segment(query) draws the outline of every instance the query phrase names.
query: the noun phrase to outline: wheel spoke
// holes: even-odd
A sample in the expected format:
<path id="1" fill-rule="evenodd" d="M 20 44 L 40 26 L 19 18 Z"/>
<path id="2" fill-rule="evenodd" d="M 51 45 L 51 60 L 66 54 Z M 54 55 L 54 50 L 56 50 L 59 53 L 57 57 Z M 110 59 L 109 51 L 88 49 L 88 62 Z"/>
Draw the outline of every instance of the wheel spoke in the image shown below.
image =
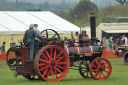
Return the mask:
<path id="1" fill-rule="evenodd" d="M 52 59 L 48 52 L 45 50 L 46 53 L 50 60 Z"/>
<path id="2" fill-rule="evenodd" d="M 48 58 L 43 54 L 45 53 L 41 53 L 41 56 L 42 54 L 44 58 L 48 61 Z"/>
<path id="3" fill-rule="evenodd" d="M 98 60 L 100 61 L 100 67 L 101 65 L 102 60 Z"/>
<path id="4" fill-rule="evenodd" d="M 102 72 L 103 77 L 105 77 L 104 73 Z"/>
<path id="5" fill-rule="evenodd" d="M 48 67 L 43 74 L 43 77 L 45 77 L 45 75 L 48 70 Z"/>
<path id="6" fill-rule="evenodd" d="M 40 71 L 45 70 L 43 69 L 49 68 L 49 64 L 48 66 L 44 67 L 38 70 Z"/>
<path id="7" fill-rule="evenodd" d="M 46 78 L 48 78 L 48 76 L 49 76 L 52 69 L 51 67 L 48 73 Z"/>
<path id="8" fill-rule="evenodd" d="M 55 73 L 57 79 L 58 78 L 57 73 L 55 67 L 54 70 Z"/>
<path id="9" fill-rule="evenodd" d="M 55 59 L 56 59 L 63 53 L 60 52 L 56 57 Z"/>
<path id="10" fill-rule="evenodd" d="M 96 71 L 95 75 L 96 77 L 99 73 L 100 72 Z"/>
<path id="11" fill-rule="evenodd" d="M 105 70 L 103 71 L 106 72 L 108 74 L 110 72 Z"/>
<path id="12" fill-rule="evenodd" d="M 64 67 L 58 65 L 56 66 L 64 70 Z"/>
<path id="13" fill-rule="evenodd" d="M 59 62 L 56 64 L 67 64 L 67 62 Z"/>
<path id="14" fill-rule="evenodd" d="M 59 73 L 63 74 L 57 67 L 56 69 Z"/>
<path id="15" fill-rule="evenodd" d="M 103 66 L 104 67 L 107 63 L 106 61 Z"/>
<path id="16" fill-rule="evenodd" d="M 99 67 L 99 63 L 96 61 L 95 61 L 97 64 Z"/>
<path id="17" fill-rule="evenodd" d="M 97 66 L 93 65 L 91 66 L 97 68 Z"/>
<path id="18" fill-rule="evenodd" d="M 48 64 L 39 64 L 39 66 L 43 66 Z"/>
<path id="19" fill-rule="evenodd" d="M 56 56 L 56 50 L 55 48 L 54 55 L 54 60 Z"/>
<path id="20" fill-rule="evenodd" d="M 54 79 L 54 77 L 53 70 L 51 70 L 52 78 L 53 81 Z"/>
<path id="21" fill-rule="evenodd" d="M 91 71 L 93 72 L 98 70 L 99 69 L 95 69 L 93 70 Z"/>
<path id="22" fill-rule="evenodd" d="M 103 60 L 99 60 L 100 62 L 100 67 Z"/>
<path id="23" fill-rule="evenodd" d="M 99 78 L 101 78 L 101 72 L 99 72 L 100 74 L 99 73 Z"/>
<path id="24" fill-rule="evenodd" d="M 63 59 L 64 58 L 66 57 L 63 56 L 56 61 L 57 62 Z"/>
<path id="25" fill-rule="evenodd" d="M 50 62 L 42 59 L 40 59 L 38 60 L 44 62 L 48 63 Z"/>

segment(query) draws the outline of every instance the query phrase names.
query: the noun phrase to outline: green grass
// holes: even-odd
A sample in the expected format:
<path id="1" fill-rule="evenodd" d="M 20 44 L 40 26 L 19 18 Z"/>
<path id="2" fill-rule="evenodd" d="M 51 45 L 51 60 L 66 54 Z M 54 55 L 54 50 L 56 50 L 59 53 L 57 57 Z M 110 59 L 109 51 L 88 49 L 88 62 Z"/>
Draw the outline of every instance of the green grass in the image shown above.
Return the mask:
<path id="1" fill-rule="evenodd" d="M 96 80 L 92 78 L 93 79 L 84 79 L 84 78 L 80 76 L 79 72 L 76 70 L 74 70 L 70 69 L 69 72 L 66 77 L 62 80 L 58 82 L 50 82 L 38 80 L 34 81 L 30 81 L 26 79 L 22 76 L 20 75 L 16 78 L 13 77 L 13 71 L 10 70 L 6 63 L 7 62 L 0 62 L 0 85 L 128 85 L 128 65 L 125 65 L 122 58 L 115 58 L 111 59 L 107 59 L 111 62 L 112 68 L 112 72 L 109 78 L 105 80 Z"/>

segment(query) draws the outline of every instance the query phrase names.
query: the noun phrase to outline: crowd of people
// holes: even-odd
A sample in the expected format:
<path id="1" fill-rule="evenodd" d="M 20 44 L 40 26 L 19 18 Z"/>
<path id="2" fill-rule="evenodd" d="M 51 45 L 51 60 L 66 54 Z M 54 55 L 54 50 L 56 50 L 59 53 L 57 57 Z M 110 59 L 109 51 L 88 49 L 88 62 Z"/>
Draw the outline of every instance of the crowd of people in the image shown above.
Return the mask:
<path id="1" fill-rule="evenodd" d="M 106 39 L 106 37 L 103 37 L 101 43 L 103 47 L 103 49 L 113 49 L 113 45 L 116 44 L 121 45 L 122 44 L 126 45 L 124 44 L 127 44 L 127 39 L 126 35 L 121 36 L 123 37 L 119 36 L 118 37 L 116 40 L 116 41 L 115 43 L 112 36 L 111 35 L 109 39 Z"/>

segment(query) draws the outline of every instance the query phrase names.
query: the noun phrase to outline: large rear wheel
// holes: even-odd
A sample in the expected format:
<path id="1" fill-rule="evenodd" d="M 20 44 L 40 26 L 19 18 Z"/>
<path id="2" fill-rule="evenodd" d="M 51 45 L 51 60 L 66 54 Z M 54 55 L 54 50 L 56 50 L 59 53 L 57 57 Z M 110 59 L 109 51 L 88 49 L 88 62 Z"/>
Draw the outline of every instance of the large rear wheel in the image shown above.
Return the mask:
<path id="1" fill-rule="evenodd" d="M 68 55 L 67 54 L 61 47 L 57 46 L 48 46 L 41 48 L 36 55 L 36 56 L 34 60 L 34 69 L 36 73 L 39 77 L 41 77 L 45 80 L 51 82 L 56 82 L 62 80 L 67 74 L 68 73 L 70 64 Z"/>

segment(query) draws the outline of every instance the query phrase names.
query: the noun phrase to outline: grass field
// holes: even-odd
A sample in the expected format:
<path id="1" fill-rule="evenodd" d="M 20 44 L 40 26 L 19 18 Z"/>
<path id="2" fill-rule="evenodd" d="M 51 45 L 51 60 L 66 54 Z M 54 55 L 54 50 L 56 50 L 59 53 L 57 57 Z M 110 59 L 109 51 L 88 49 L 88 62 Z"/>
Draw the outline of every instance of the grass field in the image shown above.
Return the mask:
<path id="1" fill-rule="evenodd" d="M 115 58 L 111 59 L 108 59 L 110 62 L 112 66 L 112 73 L 108 79 L 104 80 L 96 80 L 92 78 L 93 79 L 84 79 L 84 78 L 80 76 L 79 72 L 76 70 L 74 70 L 70 69 L 69 72 L 66 77 L 62 80 L 58 82 L 50 82 L 38 80 L 34 81 L 30 81 L 26 79 L 22 76 L 20 75 L 16 78 L 13 77 L 13 71 L 10 70 L 6 63 L 7 62 L 0 62 L 0 85 L 128 85 L 128 65 L 125 65 L 122 58 Z"/>

